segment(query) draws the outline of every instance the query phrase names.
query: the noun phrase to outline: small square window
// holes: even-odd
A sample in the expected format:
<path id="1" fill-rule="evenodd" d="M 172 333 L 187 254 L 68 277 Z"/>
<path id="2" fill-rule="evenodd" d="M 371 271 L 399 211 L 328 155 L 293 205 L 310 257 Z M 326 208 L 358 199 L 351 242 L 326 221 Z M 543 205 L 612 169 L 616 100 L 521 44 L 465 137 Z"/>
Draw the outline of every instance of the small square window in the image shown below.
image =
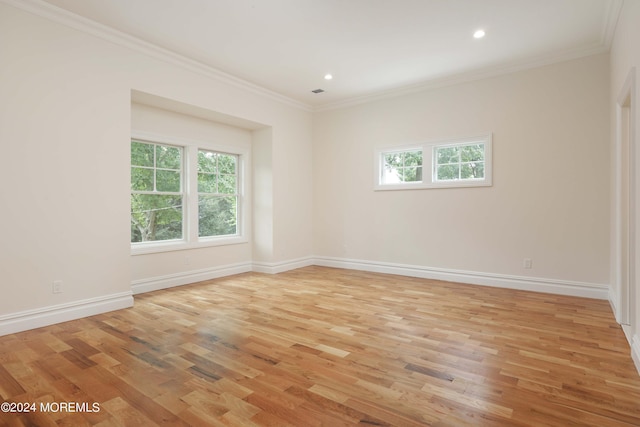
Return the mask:
<path id="1" fill-rule="evenodd" d="M 388 152 L 383 154 L 383 166 L 381 170 L 381 183 L 386 184 L 420 182 L 422 181 L 422 150 L 411 150 L 409 151 Z"/>
<path id="2" fill-rule="evenodd" d="M 483 180 L 485 177 L 485 147 L 484 143 L 475 143 L 477 144 L 442 146 L 434 146 L 434 181 L 456 181 Z"/>

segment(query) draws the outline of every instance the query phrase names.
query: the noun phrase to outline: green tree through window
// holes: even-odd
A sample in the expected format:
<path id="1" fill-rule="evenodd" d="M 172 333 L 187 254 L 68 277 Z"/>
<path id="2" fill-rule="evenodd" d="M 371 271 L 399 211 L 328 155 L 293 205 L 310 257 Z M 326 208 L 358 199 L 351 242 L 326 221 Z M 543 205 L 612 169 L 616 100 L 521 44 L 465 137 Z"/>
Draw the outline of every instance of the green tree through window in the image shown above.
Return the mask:
<path id="1" fill-rule="evenodd" d="M 245 163 L 249 157 L 249 151 L 246 147 L 233 145 L 223 146 L 206 141 L 183 141 L 179 139 L 134 132 L 131 141 L 131 232 L 132 254 L 168 251 L 184 248 L 224 245 L 248 241 L 243 226 L 246 213 L 243 208 Z M 218 151 L 218 147 L 226 147 L 225 151 Z"/>
<path id="2" fill-rule="evenodd" d="M 381 178 L 383 183 L 405 182 L 420 182 L 422 179 L 422 150 L 412 150 L 410 151 L 402 151 L 385 153 L 383 158 L 384 164 L 382 170 L 382 176 Z"/>
<path id="3" fill-rule="evenodd" d="M 198 150 L 198 233 L 199 237 L 233 235 L 237 234 L 238 200 L 238 156 L 230 154 L 204 150 Z"/>
<path id="4" fill-rule="evenodd" d="M 182 149 L 178 147 L 137 141 L 132 141 L 131 146 L 131 242 L 139 242 L 181 239 L 183 234 L 183 201 L 184 197 L 182 191 Z"/>
<path id="5" fill-rule="evenodd" d="M 434 148 L 435 156 L 435 177 L 437 181 L 458 180 L 471 180 L 484 178 L 484 168 L 485 164 L 484 153 L 484 144 L 471 144 L 469 145 L 439 146 Z"/>

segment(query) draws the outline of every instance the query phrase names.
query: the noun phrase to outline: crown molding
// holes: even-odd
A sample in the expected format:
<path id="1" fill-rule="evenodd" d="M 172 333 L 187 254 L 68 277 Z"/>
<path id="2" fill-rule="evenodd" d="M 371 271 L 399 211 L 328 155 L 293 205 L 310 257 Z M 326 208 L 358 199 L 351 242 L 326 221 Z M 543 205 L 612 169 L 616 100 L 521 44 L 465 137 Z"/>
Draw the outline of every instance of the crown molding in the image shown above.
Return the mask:
<path id="1" fill-rule="evenodd" d="M 337 101 L 315 106 L 298 101 L 205 64 L 129 35 L 65 10 L 41 0 L 0 0 L 1 2 L 102 39 L 218 81 L 307 112 L 319 112 L 340 109 L 443 87 L 475 81 L 584 57 L 608 52 L 614 37 L 617 24 L 624 0 L 608 0 L 599 43 L 586 48 L 574 49 L 522 61 L 477 69 L 451 76 L 432 79 L 419 83 Z"/>
<path id="2" fill-rule="evenodd" d="M 599 43 L 590 47 L 566 50 L 562 52 L 545 55 L 532 59 L 473 70 L 455 75 L 432 79 L 419 83 L 355 97 L 320 105 L 313 108 L 313 112 L 319 112 L 351 107 L 362 104 L 448 86 L 475 81 L 553 64 L 608 52 L 612 44 L 624 0 L 608 0 L 602 26 Z"/>
<path id="3" fill-rule="evenodd" d="M 308 111 L 312 110 L 311 106 L 232 75 L 200 62 L 119 31 L 40 0 L 0 0 L 1 2 L 49 20 L 97 37 L 129 49 L 215 80 L 270 99 L 298 109 Z"/>
<path id="4" fill-rule="evenodd" d="M 386 99 L 412 94 L 429 90 L 476 81 L 536 68 L 608 52 L 608 47 L 599 44 L 585 48 L 568 50 L 557 53 L 526 60 L 477 69 L 455 75 L 432 79 L 420 83 L 355 97 L 314 107 L 312 112 L 320 112 L 345 108 Z"/>

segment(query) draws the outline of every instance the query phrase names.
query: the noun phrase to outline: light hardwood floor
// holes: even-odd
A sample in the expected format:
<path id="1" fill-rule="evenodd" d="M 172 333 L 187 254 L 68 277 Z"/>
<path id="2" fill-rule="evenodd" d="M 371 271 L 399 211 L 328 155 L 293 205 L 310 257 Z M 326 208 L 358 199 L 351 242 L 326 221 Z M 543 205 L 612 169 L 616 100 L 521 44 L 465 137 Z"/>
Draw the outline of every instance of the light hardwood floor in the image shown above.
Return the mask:
<path id="1" fill-rule="evenodd" d="M 230 426 L 388 426 L 640 426 L 640 377 L 633 366 L 628 345 L 606 301 L 560 296 L 319 267 L 309 267 L 277 275 L 249 273 L 137 296 L 133 308 L 8 336 L 0 337 L 0 393 L 4 401 L 33 403 L 50 402 L 98 403 L 99 412 L 68 412 L 0 413 L 0 424 L 15 426 L 151 426 L 155 425 Z"/>

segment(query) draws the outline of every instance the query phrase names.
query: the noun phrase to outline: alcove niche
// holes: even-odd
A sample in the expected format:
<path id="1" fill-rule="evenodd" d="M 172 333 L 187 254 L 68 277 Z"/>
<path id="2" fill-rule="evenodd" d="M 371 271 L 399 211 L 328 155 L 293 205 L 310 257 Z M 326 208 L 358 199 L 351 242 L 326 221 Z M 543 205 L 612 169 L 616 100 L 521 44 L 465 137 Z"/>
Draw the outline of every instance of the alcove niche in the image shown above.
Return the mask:
<path id="1" fill-rule="evenodd" d="M 170 245 L 142 248 L 132 244 L 131 261 L 131 286 L 134 294 L 152 291 L 249 271 L 255 261 L 267 260 L 272 256 L 273 242 L 272 130 L 270 126 L 253 121 L 141 91 L 131 90 L 131 138 L 159 139 L 179 145 L 185 144 L 203 148 L 210 143 L 220 147 L 236 148 L 244 153 L 243 162 L 241 224 L 241 238 L 228 241 L 200 242 L 196 239 L 189 241 L 180 242 Z M 189 218 L 185 218 L 184 232 L 193 234 Z M 192 219 L 198 215 L 192 211 L 184 214 Z"/>

